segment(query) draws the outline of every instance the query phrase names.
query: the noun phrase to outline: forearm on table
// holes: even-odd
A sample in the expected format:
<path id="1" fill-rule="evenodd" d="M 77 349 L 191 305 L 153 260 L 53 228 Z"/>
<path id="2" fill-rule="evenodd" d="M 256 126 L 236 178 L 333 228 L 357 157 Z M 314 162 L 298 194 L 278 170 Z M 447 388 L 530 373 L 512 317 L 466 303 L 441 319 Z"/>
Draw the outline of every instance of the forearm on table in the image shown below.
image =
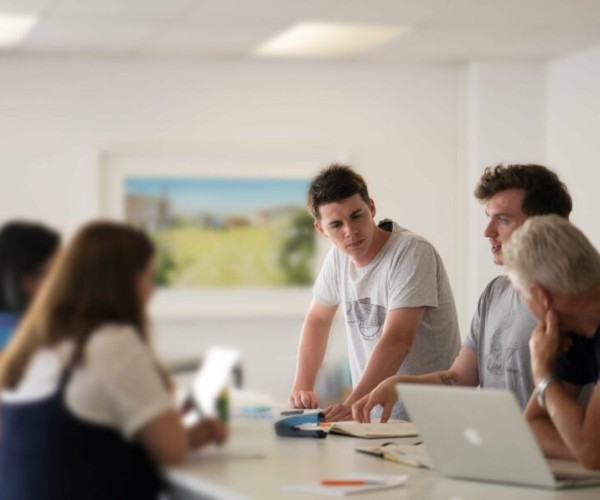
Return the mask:
<path id="1" fill-rule="evenodd" d="M 545 409 L 540 406 L 535 395 L 531 397 L 524 414 L 545 455 L 551 458 L 556 458 L 573 460 L 577 459 L 557 428 L 556 423 L 562 424 L 564 420 L 573 418 L 573 422 L 566 422 L 567 425 L 579 425 L 583 418 L 584 409 L 575 402 L 581 388 L 573 384 L 556 381 L 548 385 L 544 395 Z M 557 410 L 563 407 L 565 400 L 568 408 L 572 405 L 579 406 L 574 416 L 568 412 L 558 416 L 558 420 L 552 421 L 557 418 Z M 554 419 L 549 416 L 554 413 Z"/>
<path id="2" fill-rule="evenodd" d="M 560 453 L 561 458 L 577 459 L 587 467 L 596 469 L 600 467 L 600 431 L 597 424 L 598 406 L 592 398 L 587 407 L 581 406 L 563 384 L 555 382 L 550 384 L 545 391 L 545 405 L 548 416 L 547 425 L 543 434 L 544 451 L 554 455 Z"/>
<path id="3" fill-rule="evenodd" d="M 478 385 L 476 384 L 470 384 L 461 377 L 459 373 L 449 369 L 450 370 L 433 372 L 419 375 L 391 375 L 387 380 L 395 384 L 416 384 L 439 385 L 446 385 L 450 386 L 455 385 Z"/>
<path id="4" fill-rule="evenodd" d="M 419 375 L 397 376 L 397 383 L 409 383 L 435 385 L 461 385 L 457 376 L 453 371 L 449 370 L 445 371 L 440 371 Z"/>
<path id="5" fill-rule="evenodd" d="M 529 421 L 530 426 L 534 433 L 539 444 L 545 456 L 551 458 L 572 460 L 576 460 L 575 456 L 569 449 L 558 433 L 550 419 L 542 417 Z"/>
<path id="6" fill-rule="evenodd" d="M 470 386 L 475 387 L 479 385 L 478 361 L 477 356 L 473 351 L 468 348 L 463 346 L 449 369 L 418 375 L 399 376 L 397 383 L 415 383 L 432 384 L 452 386 Z"/>
<path id="7" fill-rule="evenodd" d="M 406 343 L 398 340 L 381 338 L 371 355 L 359 382 L 346 399 L 344 403 L 351 404 L 355 402 L 363 396 L 371 391 L 382 381 L 396 373 L 406 357 L 410 349 Z"/>

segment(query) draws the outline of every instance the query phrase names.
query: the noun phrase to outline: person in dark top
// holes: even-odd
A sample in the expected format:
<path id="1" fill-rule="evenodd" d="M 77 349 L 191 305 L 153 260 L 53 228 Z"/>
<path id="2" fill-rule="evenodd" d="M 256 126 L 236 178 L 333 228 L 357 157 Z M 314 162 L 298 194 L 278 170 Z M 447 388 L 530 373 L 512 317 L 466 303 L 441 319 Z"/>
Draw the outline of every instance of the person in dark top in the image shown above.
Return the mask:
<path id="1" fill-rule="evenodd" d="M 0 352 L 4 349 L 17 326 L 20 318 L 26 309 L 32 298 L 36 293 L 48 271 L 60 244 L 60 236 L 56 231 L 44 225 L 38 223 L 21 221 L 12 221 L 3 225 L 0 229 Z"/>
<path id="2" fill-rule="evenodd" d="M 549 457 L 576 460 L 588 469 L 600 469 L 600 392 L 597 385 L 600 363 L 600 254 L 581 231 L 564 219 L 554 216 L 541 216 L 530 219 L 512 235 L 510 242 L 505 245 L 504 258 L 510 278 L 539 322 L 532 334 L 530 345 L 533 377 L 536 385 L 533 395 L 526 409 L 525 414 L 545 454 Z M 587 407 L 578 403 L 577 398 L 583 386 L 589 383 L 596 384 Z"/>

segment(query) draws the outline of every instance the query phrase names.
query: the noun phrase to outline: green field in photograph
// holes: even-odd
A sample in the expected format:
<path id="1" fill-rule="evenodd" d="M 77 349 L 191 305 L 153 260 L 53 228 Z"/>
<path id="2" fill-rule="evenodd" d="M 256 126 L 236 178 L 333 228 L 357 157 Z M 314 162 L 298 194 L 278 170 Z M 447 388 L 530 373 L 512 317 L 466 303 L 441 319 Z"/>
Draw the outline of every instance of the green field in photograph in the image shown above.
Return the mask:
<path id="1" fill-rule="evenodd" d="M 161 285 L 175 287 L 217 287 L 307 285 L 312 279 L 312 260 L 314 252 L 314 236 L 311 223 L 309 229 L 306 223 L 306 217 L 302 216 L 291 222 L 258 226 L 250 226 L 223 228 L 208 228 L 191 225 L 180 225 L 153 234 L 159 250 L 157 262 L 157 282 Z"/>

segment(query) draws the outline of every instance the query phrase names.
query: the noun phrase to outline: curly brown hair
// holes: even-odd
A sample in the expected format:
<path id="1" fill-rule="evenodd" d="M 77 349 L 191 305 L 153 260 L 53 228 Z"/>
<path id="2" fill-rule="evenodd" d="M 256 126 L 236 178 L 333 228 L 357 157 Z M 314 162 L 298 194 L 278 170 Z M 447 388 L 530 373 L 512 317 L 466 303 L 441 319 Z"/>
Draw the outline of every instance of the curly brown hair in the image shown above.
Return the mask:
<path id="1" fill-rule="evenodd" d="M 500 191 L 513 188 L 525 190 L 526 194 L 523 200 L 522 211 L 528 216 L 554 214 L 568 218 L 572 208 L 572 200 L 567 188 L 560 180 L 556 173 L 543 166 L 534 164 L 517 164 L 505 166 L 501 164 L 494 167 L 487 167 L 484 172 L 474 192 L 475 197 L 483 203 Z"/>
<path id="2" fill-rule="evenodd" d="M 319 206 L 334 202 L 339 202 L 356 194 L 359 194 L 362 200 L 368 203 L 370 199 L 366 183 L 361 175 L 357 173 L 349 166 L 334 163 L 320 172 L 318 176 L 313 179 L 308 190 L 307 201 L 308 208 L 312 215 L 316 220 L 320 219 Z"/>

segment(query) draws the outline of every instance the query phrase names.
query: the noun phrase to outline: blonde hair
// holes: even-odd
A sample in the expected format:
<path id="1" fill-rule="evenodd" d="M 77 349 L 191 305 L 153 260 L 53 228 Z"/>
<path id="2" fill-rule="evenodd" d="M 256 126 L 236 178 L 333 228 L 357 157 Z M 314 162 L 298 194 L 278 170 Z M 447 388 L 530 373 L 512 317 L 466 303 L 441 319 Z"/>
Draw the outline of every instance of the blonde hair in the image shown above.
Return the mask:
<path id="1" fill-rule="evenodd" d="M 600 254 L 583 233 L 567 220 L 556 215 L 532 216 L 519 228 L 514 231 L 509 241 L 503 245 L 502 253 L 504 262 L 509 272 L 510 280 L 528 297 L 531 284 L 535 283 L 553 292 L 571 296 L 578 296 L 587 292 L 600 282 Z"/>

